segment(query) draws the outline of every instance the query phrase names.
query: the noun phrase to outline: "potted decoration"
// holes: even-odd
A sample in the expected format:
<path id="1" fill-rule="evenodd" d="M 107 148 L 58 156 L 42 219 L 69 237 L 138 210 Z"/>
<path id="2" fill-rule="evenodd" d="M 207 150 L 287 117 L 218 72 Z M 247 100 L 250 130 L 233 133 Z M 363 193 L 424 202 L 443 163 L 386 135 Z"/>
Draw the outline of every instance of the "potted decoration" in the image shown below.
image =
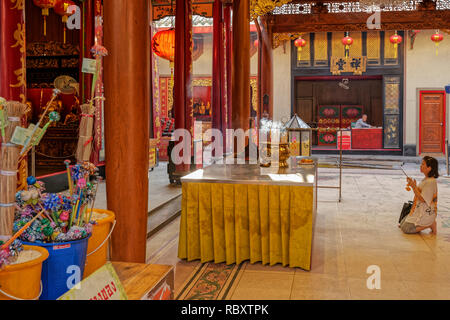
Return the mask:
<path id="1" fill-rule="evenodd" d="M 50 257 L 43 263 L 42 276 L 42 300 L 55 300 L 74 286 L 82 279 L 86 260 L 88 241 L 91 235 L 93 226 L 92 217 L 92 210 L 87 209 L 93 205 L 97 189 L 91 181 L 97 174 L 98 169 L 91 163 L 87 162 L 68 168 L 69 190 L 68 194 L 45 193 L 44 183 L 38 181 L 33 177 L 27 178 L 28 190 L 19 191 L 16 196 L 16 203 L 17 211 L 14 224 L 14 233 L 18 231 L 31 222 L 30 226 L 20 234 L 19 238 L 26 245 L 47 248 Z"/>

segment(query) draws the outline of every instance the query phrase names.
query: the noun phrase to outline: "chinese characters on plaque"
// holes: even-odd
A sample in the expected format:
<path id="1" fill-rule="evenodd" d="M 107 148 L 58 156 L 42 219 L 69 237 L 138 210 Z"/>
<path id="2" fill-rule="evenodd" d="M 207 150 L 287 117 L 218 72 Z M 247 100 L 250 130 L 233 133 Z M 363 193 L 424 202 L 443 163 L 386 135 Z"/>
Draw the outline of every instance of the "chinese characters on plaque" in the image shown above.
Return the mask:
<path id="1" fill-rule="evenodd" d="M 363 72 L 366 72 L 367 57 L 362 57 L 331 57 L 330 72 L 334 75 L 339 75 L 342 73 L 352 73 L 356 75 L 362 75 Z"/>

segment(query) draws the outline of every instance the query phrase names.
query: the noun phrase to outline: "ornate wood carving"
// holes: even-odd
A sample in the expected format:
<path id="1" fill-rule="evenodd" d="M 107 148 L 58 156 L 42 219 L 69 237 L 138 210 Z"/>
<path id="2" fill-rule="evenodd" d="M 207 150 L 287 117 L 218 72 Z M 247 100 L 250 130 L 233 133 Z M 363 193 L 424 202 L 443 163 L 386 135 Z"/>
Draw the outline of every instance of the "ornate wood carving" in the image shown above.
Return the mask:
<path id="1" fill-rule="evenodd" d="M 279 47 L 282 43 L 283 45 L 287 42 L 286 41 L 294 40 L 298 38 L 299 36 L 303 36 L 305 34 L 301 32 L 298 33 L 274 33 L 273 35 L 272 48 L 275 49 Z"/>
<path id="2" fill-rule="evenodd" d="M 28 43 L 26 51 L 27 57 L 53 56 L 62 56 L 79 55 L 79 47 L 73 45 L 69 43 L 64 44 L 59 42 L 51 41 L 44 42 L 38 42 Z"/>
<path id="3" fill-rule="evenodd" d="M 45 42 L 36 42 L 28 43 L 26 48 L 27 60 L 27 84 L 28 88 L 53 88 L 53 79 L 63 74 L 69 75 L 78 80 L 79 74 L 79 47 L 69 43 L 64 44 L 64 43 L 52 41 Z"/>
<path id="4" fill-rule="evenodd" d="M 43 167 L 64 167 L 64 160 L 67 159 L 75 160 L 74 154 L 76 150 L 78 137 L 77 134 L 77 127 L 68 127 L 61 124 L 58 124 L 54 127 L 49 128 L 46 134 L 39 145 L 36 149 L 36 165 Z"/>
<path id="5" fill-rule="evenodd" d="M 324 13 L 305 15 L 274 15 L 271 27 L 273 33 L 315 32 L 330 31 L 364 31 L 368 30 L 366 22 L 370 15 L 366 13 Z M 423 10 L 419 11 L 381 12 L 381 30 L 402 30 L 425 29 L 446 29 L 450 28 L 450 10 Z"/>
<path id="6" fill-rule="evenodd" d="M 420 11 L 427 10 L 435 10 L 436 8 L 436 3 L 431 0 L 423 0 L 422 2 L 418 4 L 418 10 L 422 10 Z"/>

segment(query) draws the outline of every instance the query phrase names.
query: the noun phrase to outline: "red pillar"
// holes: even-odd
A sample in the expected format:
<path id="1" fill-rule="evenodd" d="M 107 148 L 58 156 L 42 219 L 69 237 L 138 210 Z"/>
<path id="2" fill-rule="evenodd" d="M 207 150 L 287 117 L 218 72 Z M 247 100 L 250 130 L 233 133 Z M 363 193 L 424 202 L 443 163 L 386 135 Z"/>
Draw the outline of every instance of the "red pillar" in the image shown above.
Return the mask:
<path id="1" fill-rule="evenodd" d="M 224 3 L 224 15 L 225 37 L 225 46 L 226 44 L 225 52 L 226 68 L 225 72 L 226 76 L 226 96 L 227 100 L 226 113 L 226 117 L 227 123 L 226 128 L 231 130 L 232 126 L 232 62 L 232 38 L 233 40 L 232 31 L 231 15 L 232 11 L 232 2 Z M 232 142 L 225 139 L 225 152 L 228 156 L 232 151 Z"/>
<path id="2" fill-rule="evenodd" d="M 249 1 L 245 0 L 234 0 L 233 3 L 233 53 L 232 59 L 233 63 L 232 74 L 232 123 L 233 129 L 242 129 L 245 131 L 249 129 L 250 107 L 250 20 L 250 10 Z"/>
<path id="3" fill-rule="evenodd" d="M 261 16 L 256 23 L 258 31 L 258 38 L 259 42 L 258 49 L 258 108 L 257 112 L 258 124 L 261 117 L 264 113 L 268 114 L 270 119 L 273 119 L 273 65 L 272 40 L 272 34 L 268 27 L 267 18 Z"/>
<path id="4" fill-rule="evenodd" d="M 8 100 L 18 101 L 24 103 L 26 102 L 26 55 L 25 32 L 25 1 L 1 1 L 0 4 L 0 96 Z"/>
<path id="5" fill-rule="evenodd" d="M 192 27 L 192 0 L 176 0 L 176 6 L 175 29 L 175 47 L 174 88 L 173 92 L 175 129 L 188 129 L 191 135 L 191 147 L 193 136 L 193 109 L 192 68 L 192 52 L 193 48 Z M 190 165 L 188 164 L 177 165 L 176 171 L 179 173 L 188 172 Z"/>
<path id="6" fill-rule="evenodd" d="M 101 0 L 88 0 L 83 3 L 83 21 L 82 28 L 80 34 L 81 41 L 82 47 L 82 54 L 80 57 L 81 62 L 80 67 L 80 71 L 82 64 L 83 58 L 88 58 L 92 59 L 93 57 L 90 51 L 94 43 L 94 2 L 100 2 L 100 8 L 101 6 Z M 83 81 L 83 85 L 81 95 L 83 102 L 91 99 L 91 90 L 93 75 L 86 73 L 80 73 Z"/>
<path id="7" fill-rule="evenodd" d="M 233 39 L 232 34 L 231 19 L 232 5 L 228 3 L 225 5 L 224 12 L 225 35 L 226 49 L 226 77 L 227 109 L 227 128 L 232 129 L 232 85 L 232 40 Z"/>
<path id="8" fill-rule="evenodd" d="M 144 263 L 146 256 L 147 226 L 148 212 L 148 178 L 150 103 L 150 55 L 149 0 L 134 1 L 126 0 L 106 0 L 104 4 L 104 46 L 108 49 L 109 55 L 104 58 L 105 112 L 106 182 L 108 209 L 115 212 L 117 223 L 112 238 L 112 260 L 130 262 Z"/>
<path id="9" fill-rule="evenodd" d="M 225 104 L 226 100 L 225 85 L 225 65 L 224 61 L 225 57 L 224 46 L 224 34 L 223 11 L 222 0 L 215 0 L 213 7 L 213 55 L 212 86 L 212 126 L 214 129 L 218 129 L 225 133 L 222 129 L 226 129 L 226 108 Z"/>
<path id="10" fill-rule="evenodd" d="M 26 38 L 25 15 L 25 1 L 0 1 L 0 96 L 7 100 L 18 101 L 22 103 L 26 103 Z M 28 162 L 25 157 L 18 165 L 18 188 L 21 190 L 26 188 L 26 179 L 28 175 Z M 22 119 L 22 126 L 27 127 L 27 122 L 26 115 Z"/>

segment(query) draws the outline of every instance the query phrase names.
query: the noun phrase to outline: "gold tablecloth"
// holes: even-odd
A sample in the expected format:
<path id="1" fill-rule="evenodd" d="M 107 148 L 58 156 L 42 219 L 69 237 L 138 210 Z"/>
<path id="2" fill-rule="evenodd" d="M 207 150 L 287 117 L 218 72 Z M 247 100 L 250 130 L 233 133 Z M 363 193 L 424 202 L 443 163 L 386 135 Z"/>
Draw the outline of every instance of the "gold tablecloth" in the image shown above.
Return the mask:
<path id="1" fill-rule="evenodd" d="M 297 267 L 310 271 L 312 236 L 313 232 L 314 190 L 312 186 L 295 186 L 248 184 L 196 183 L 187 182 L 182 184 L 182 209 L 179 240 L 178 257 L 190 261 L 200 259 L 202 263 L 212 261 L 216 263 L 237 264 L 249 259 L 251 263 L 260 262 L 272 265 L 280 263 L 284 266 Z"/>

